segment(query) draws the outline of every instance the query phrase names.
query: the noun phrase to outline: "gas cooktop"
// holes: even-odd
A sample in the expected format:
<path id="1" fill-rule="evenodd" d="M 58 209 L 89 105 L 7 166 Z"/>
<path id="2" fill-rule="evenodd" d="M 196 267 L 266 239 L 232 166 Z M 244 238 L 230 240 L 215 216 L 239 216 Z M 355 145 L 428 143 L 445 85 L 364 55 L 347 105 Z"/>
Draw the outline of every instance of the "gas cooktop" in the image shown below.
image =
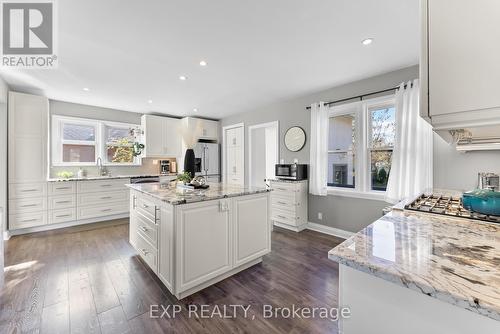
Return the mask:
<path id="1" fill-rule="evenodd" d="M 448 216 L 465 218 L 479 220 L 489 222 L 500 223 L 500 216 L 487 215 L 467 210 L 463 207 L 462 198 L 442 195 L 424 194 L 417 198 L 411 203 L 406 205 L 404 209 L 408 210 L 438 214 Z"/>

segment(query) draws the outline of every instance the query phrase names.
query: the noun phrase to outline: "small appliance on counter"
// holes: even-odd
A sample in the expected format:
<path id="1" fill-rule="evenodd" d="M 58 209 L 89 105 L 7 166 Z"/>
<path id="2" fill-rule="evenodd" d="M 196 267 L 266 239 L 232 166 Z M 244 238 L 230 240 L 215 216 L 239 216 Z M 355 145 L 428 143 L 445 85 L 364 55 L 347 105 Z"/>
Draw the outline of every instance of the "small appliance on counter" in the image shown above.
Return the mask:
<path id="1" fill-rule="evenodd" d="M 300 164 L 294 163 L 292 164 L 275 164 L 275 174 L 276 178 L 280 179 L 300 181 L 303 180 L 307 180 L 308 176 L 308 164 Z"/>
<path id="2" fill-rule="evenodd" d="M 495 191 L 499 191 L 499 184 L 500 178 L 498 174 L 492 173 L 488 173 L 480 172 L 482 173 L 478 173 L 478 189 L 489 189 Z"/>
<path id="3" fill-rule="evenodd" d="M 174 173 L 178 172 L 177 171 L 177 165 L 175 159 L 167 159 L 163 160 L 160 160 L 160 174 L 162 175 L 166 175 Z"/>

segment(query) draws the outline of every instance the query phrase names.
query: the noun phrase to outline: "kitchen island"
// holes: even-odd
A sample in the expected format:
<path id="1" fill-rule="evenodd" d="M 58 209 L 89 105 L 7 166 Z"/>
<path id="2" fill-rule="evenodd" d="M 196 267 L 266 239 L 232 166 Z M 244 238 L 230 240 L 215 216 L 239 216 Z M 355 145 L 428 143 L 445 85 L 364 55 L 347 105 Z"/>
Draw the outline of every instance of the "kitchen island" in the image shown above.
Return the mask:
<path id="1" fill-rule="evenodd" d="M 145 262 L 178 300 L 183 298 L 262 261 L 262 256 L 270 252 L 271 246 L 270 202 L 268 189 L 262 188 L 250 188 L 220 183 L 210 183 L 207 190 L 180 190 L 169 184 L 150 183 L 126 185 L 130 188 L 130 242 Z"/>
<path id="2" fill-rule="evenodd" d="M 461 218 L 450 218 L 440 215 L 394 210 L 328 252 L 329 258 L 339 263 L 340 281 L 339 293 L 340 297 L 339 304 L 350 306 L 352 318 L 342 320 L 340 324 L 342 333 L 410 333 L 454 333 L 500 333 L 500 225 Z"/>

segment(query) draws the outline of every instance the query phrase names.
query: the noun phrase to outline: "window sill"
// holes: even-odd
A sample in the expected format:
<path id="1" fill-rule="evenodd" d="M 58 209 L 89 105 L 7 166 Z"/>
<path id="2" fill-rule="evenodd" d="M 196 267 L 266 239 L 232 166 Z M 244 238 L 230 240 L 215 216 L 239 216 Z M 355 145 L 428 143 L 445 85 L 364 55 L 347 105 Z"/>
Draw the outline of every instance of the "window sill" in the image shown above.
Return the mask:
<path id="1" fill-rule="evenodd" d="M 329 195 L 354 198 L 374 200 L 385 201 L 385 192 L 377 191 L 365 192 L 354 190 L 341 189 L 333 187 L 328 187 L 327 193 Z"/>

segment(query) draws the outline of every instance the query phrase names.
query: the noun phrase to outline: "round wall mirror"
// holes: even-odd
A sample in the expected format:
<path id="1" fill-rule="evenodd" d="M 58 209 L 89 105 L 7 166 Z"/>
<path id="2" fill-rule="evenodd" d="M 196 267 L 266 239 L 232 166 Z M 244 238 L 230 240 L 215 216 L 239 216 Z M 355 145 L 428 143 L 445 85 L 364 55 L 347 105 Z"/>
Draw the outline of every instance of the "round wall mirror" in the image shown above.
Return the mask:
<path id="1" fill-rule="evenodd" d="M 286 132 L 284 138 L 284 142 L 287 149 L 293 152 L 295 152 L 299 151 L 304 147 L 306 140 L 306 136 L 305 132 L 301 127 L 295 126 L 294 127 L 290 127 Z"/>

